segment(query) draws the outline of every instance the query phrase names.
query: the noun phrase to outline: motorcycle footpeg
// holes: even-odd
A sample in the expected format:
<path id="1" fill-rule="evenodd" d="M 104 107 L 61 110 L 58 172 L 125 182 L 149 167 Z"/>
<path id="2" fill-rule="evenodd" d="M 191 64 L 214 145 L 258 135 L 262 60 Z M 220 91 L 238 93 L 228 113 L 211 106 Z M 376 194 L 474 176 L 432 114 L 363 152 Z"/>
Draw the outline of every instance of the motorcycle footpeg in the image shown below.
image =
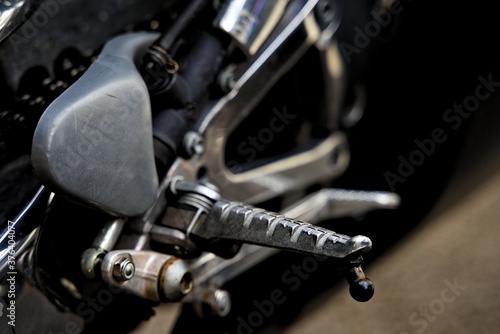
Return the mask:
<path id="1" fill-rule="evenodd" d="M 322 256 L 345 260 L 348 264 L 344 272 L 347 280 L 350 285 L 350 291 L 353 298 L 359 301 L 368 301 L 372 296 L 374 291 L 372 282 L 367 279 L 360 266 L 362 261 L 361 254 L 365 253 L 371 249 L 372 244 L 370 239 L 360 235 L 352 237 L 334 232 L 328 229 L 241 203 L 226 201 L 216 201 L 206 219 L 193 222 L 189 230 L 192 235 L 207 240 L 228 240 L 264 246 L 318 256 Z"/>

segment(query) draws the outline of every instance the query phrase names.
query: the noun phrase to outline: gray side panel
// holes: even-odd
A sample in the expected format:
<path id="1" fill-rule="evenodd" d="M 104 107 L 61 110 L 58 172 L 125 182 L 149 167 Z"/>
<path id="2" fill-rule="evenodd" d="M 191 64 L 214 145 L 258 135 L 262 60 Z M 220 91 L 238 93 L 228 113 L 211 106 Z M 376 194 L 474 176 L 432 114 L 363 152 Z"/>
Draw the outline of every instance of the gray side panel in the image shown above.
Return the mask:
<path id="1" fill-rule="evenodd" d="M 154 202 L 158 185 L 153 151 L 151 111 L 148 91 L 134 63 L 151 43 L 157 38 L 157 34 L 139 33 L 117 37 L 108 43 L 99 58 L 81 78 L 49 106 L 40 120 L 35 132 L 32 153 L 32 162 L 38 176 L 50 189 L 75 197 L 118 215 L 132 216 L 144 213 Z"/>

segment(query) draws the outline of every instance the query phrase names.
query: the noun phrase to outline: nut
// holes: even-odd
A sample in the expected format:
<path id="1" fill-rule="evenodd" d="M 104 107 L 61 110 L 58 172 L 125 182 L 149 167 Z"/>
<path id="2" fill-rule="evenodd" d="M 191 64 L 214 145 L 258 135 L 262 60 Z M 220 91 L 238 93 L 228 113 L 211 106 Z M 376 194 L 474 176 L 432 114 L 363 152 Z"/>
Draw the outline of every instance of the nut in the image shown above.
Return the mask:
<path id="1" fill-rule="evenodd" d="M 113 277 L 119 281 L 125 281 L 129 280 L 134 277 L 135 271 L 135 267 L 134 263 L 128 258 L 124 257 L 115 262 L 113 269 Z"/>

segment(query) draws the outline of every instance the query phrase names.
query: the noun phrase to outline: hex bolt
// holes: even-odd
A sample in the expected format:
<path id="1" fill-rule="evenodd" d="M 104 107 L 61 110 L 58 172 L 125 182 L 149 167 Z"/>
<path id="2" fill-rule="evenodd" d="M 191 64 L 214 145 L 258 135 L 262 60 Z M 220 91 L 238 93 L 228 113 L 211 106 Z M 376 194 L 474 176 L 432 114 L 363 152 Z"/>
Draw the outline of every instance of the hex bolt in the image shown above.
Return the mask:
<path id="1" fill-rule="evenodd" d="M 201 135 L 196 132 L 192 131 L 189 131 L 184 138 L 184 145 L 186 153 L 188 153 L 189 156 L 200 155 L 205 152 L 205 146 L 204 139 Z"/>
<path id="2" fill-rule="evenodd" d="M 129 280 L 134 277 L 135 271 L 135 266 L 133 262 L 129 259 L 125 257 L 120 259 L 114 263 L 113 272 L 113 277 L 119 281 L 125 281 Z"/>
<path id="3" fill-rule="evenodd" d="M 229 92 L 235 87 L 236 83 L 235 73 L 236 66 L 234 65 L 229 65 L 229 66 L 222 70 L 219 75 L 218 78 L 218 82 L 219 86 L 223 92 L 227 93 Z"/>
<path id="4" fill-rule="evenodd" d="M 205 300 L 204 303 L 209 306 L 212 315 L 215 315 L 220 317 L 224 317 L 228 315 L 231 309 L 231 300 L 230 295 L 226 290 L 217 289 L 209 294 Z"/>

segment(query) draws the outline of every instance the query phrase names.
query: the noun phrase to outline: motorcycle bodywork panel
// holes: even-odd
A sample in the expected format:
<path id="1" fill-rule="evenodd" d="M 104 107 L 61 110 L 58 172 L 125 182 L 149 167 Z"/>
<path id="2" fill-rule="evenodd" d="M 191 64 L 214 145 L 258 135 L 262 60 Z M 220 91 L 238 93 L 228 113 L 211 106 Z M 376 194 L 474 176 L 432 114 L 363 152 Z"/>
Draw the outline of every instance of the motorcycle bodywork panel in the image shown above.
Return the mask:
<path id="1" fill-rule="evenodd" d="M 49 106 L 41 118 L 36 129 L 33 142 L 32 161 L 37 176 L 54 192 L 61 192 L 89 203 L 114 214 L 129 216 L 134 216 L 144 213 L 155 201 L 158 185 L 153 148 L 151 109 L 148 90 L 136 67 L 142 53 L 158 36 L 153 33 L 138 33 L 115 38 L 107 44 L 99 58 L 81 78 Z"/>

